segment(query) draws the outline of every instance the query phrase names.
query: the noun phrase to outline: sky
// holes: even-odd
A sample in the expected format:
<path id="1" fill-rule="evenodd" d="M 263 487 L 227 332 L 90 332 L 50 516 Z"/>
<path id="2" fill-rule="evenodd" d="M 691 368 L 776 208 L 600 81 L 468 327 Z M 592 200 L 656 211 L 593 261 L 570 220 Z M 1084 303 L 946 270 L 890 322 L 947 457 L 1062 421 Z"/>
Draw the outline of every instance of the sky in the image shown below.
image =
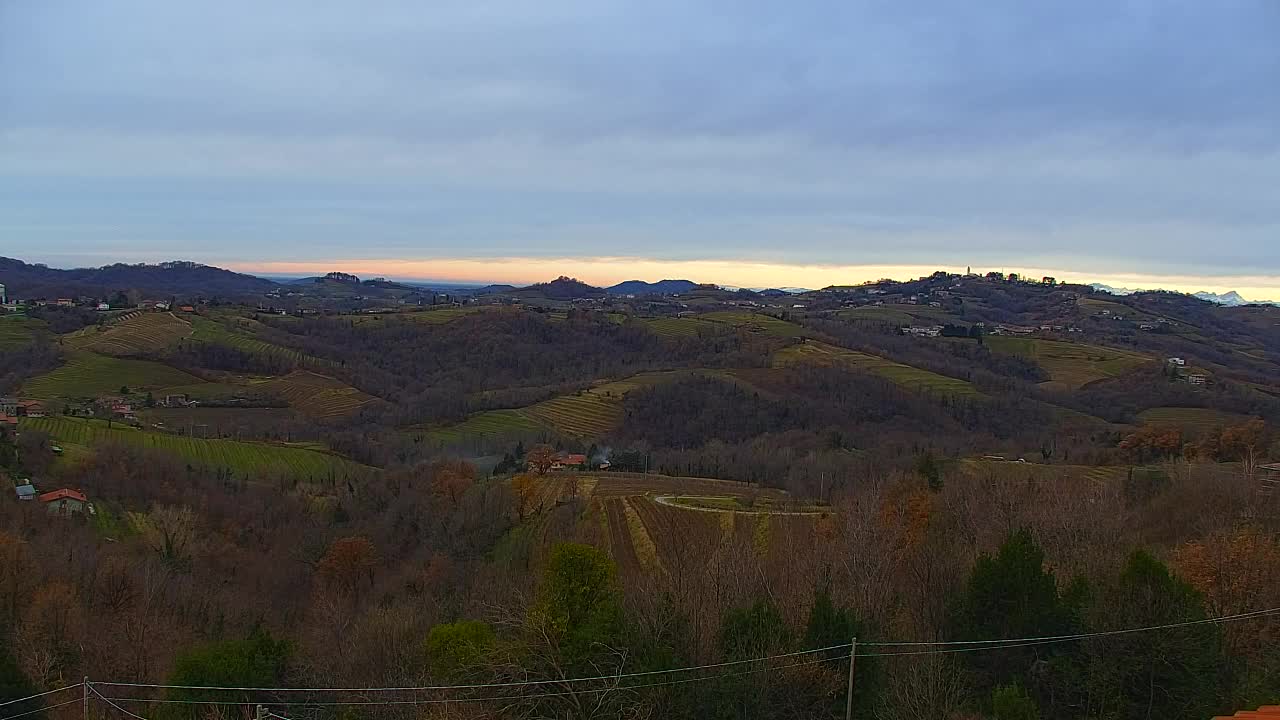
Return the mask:
<path id="1" fill-rule="evenodd" d="M 1280 6 L 1275 0 L 867 1 L 659 0 L 331 1 L 7 0 L 0 2 L 0 254 L 59 267 L 186 259 L 252 272 L 287 273 L 336 270 L 404 278 L 521 283 L 567 274 L 595 283 L 674 277 L 741 286 L 819 286 L 974 267 L 1133 287 L 1240 292 L 1253 299 L 1280 298 Z"/>

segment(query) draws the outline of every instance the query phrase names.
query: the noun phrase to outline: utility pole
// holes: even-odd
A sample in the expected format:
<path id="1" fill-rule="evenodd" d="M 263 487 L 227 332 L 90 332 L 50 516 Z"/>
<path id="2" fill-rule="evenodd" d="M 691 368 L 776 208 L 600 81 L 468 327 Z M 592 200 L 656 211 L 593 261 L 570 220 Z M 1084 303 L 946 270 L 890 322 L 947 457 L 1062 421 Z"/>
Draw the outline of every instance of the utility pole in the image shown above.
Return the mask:
<path id="1" fill-rule="evenodd" d="M 88 697 L 90 684 L 89 677 L 85 676 L 82 683 L 82 708 L 83 720 L 88 720 L 87 716 L 88 714 Z"/>
<path id="2" fill-rule="evenodd" d="M 267 716 L 268 714 L 265 707 L 259 703 L 256 707 L 255 720 L 267 720 Z"/>
<path id="3" fill-rule="evenodd" d="M 847 691 L 845 720 L 852 720 L 855 668 L 857 639 L 856 641 L 856 636 L 851 639 L 850 654 L 849 658 L 850 662 Z"/>

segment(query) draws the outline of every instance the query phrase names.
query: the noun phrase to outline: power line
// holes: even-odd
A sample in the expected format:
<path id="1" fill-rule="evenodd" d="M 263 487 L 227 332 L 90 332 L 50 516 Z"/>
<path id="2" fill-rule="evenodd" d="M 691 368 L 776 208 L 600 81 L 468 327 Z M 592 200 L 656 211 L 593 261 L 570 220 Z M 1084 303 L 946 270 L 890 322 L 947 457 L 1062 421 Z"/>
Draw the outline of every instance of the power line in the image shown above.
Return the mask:
<path id="1" fill-rule="evenodd" d="M 999 639 L 992 640 L 950 641 L 887 641 L 859 643 L 871 646 L 946 646 L 969 645 L 998 644 L 1016 642 L 1030 642 L 1039 643 L 1058 642 L 1135 633 L 1179 628 L 1205 624 L 1213 624 L 1231 622 L 1280 613 L 1280 607 L 1213 618 L 1151 626 L 1065 635 Z"/>
<path id="2" fill-rule="evenodd" d="M 53 705 L 46 706 L 16 714 L 6 716 L 0 720 L 11 720 L 57 708 L 74 703 L 81 702 L 83 698 L 74 698 L 74 699 Z"/>
<path id="3" fill-rule="evenodd" d="M 851 647 L 849 643 L 839 645 L 757 658 L 678 668 L 557 680 L 518 681 L 499 683 L 441 686 L 362 688 L 284 688 L 199 686 L 102 682 L 93 684 L 101 686 L 140 688 L 255 692 L 313 692 L 317 693 L 356 692 L 407 692 L 499 688 L 601 681 L 712 669 L 840 650 Z"/>
<path id="4" fill-rule="evenodd" d="M 632 685 L 621 685 L 613 687 L 545 692 L 530 694 L 511 694 L 476 697 L 388 700 L 318 701 L 279 701 L 270 704 L 300 707 L 422 705 L 490 702 L 504 700 L 528 700 L 577 695 L 637 690 L 738 677 L 763 672 L 784 670 L 828 662 L 845 660 L 848 656 L 834 656 L 776 666 L 765 667 L 712 675 Z M 205 705 L 242 705 L 250 703 L 238 701 L 169 700 L 165 699 L 132 698 L 115 697 L 108 700 Z M 270 715 L 281 720 L 289 720 L 281 716 L 269 712 Z M 759 659 L 743 662 L 757 662 Z M 552 683 L 566 681 L 547 681 Z"/>
<path id="5" fill-rule="evenodd" d="M 91 683 L 87 685 L 89 691 L 98 698 L 110 705 L 120 712 L 130 716 L 136 720 L 149 720 L 118 705 L 109 698 L 105 697 L 94 688 Z"/>
<path id="6" fill-rule="evenodd" d="M 84 683 L 75 683 L 75 684 L 31 695 L 26 697 L 8 701 L 0 702 L 0 707 L 22 702 L 80 687 Z"/>

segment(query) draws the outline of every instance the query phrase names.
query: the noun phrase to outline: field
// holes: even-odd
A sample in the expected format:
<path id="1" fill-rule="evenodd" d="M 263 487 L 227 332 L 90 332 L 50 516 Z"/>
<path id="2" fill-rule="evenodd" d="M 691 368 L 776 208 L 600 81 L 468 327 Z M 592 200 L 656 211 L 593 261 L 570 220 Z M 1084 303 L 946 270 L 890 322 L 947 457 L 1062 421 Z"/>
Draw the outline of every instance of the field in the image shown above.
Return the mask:
<path id="1" fill-rule="evenodd" d="M 836 315 L 841 319 L 849 321 L 859 321 L 876 322 L 897 325 L 912 325 L 915 321 L 915 317 L 903 310 L 885 306 L 865 306 L 846 310 L 839 311 Z"/>
<path id="2" fill-rule="evenodd" d="M 601 382 L 586 390 L 550 399 L 524 408 L 486 411 L 472 415 L 466 421 L 450 426 L 431 429 L 426 432 L 426 438 L 443 442 L 457 442 L 466 438 L 494 435 L 532 433 L 548 429 L 567 435 L 581 437 L 593 437 L 604 434 L 616 427 L 622 416 L 621 403 L 626 394 L 636 389 L 672 380 L 683 374 L 677 371 L 643 373 L 619 380 Z"/>
<path id="3" fill-rule="evenodd" d="M 775 353 L 773 363 L 775 367 L 787 367 L 799 364 L 810 364 L 832 367 L 841 367 L 862 370 L 879 376 L 914 391 L 937 394 L 954 395 L 974 395 L 979 394 L 970 382 L 945 376 L 926 370 L 894 362 L 881 357 L 846 349 L 815 341 L 810 341 L 785 348 Z"/>
<path id="4" fill-rule="evenodd" d="M 99 442 L 120 442 L 172 452 L 190 464 L 211 468 L 222 468 L 262 480 L 281 476 L 317 480 L 339 476 L 360 474 L 369 468 L 336 455 L 311 449 L 272 444 L 229 440 L 192 438 L 142 431 L 119 426 L 108 427 L 105 421 L 57 417 L 22 419 L 22 427 L 46 433 L 60 441 L 82 446 L 90 446 Z"/>
<path id="5" fill-rule="evenodd" d="M 700 333 L 716 329 L 716 325 L 694 317 L 657 317 L 655 318 L 644 318 L 640 321 L 657 335 L 665 339 L 676 339 L 696 336 Z"/>
<path id="6" fill-rule="evenodd" d="M 480 438 L 492 436 L 531 434 L 548 429 L 518 409 L 500 409 L 473 414 L 462 422 L 450 426 L 432 429 L 425 432 L 425 437 L 431 441 L 445 443 L 461 442 L 468 438 Z"/>
<path id="7" fill-rule="evenodd" d="M 48 332 L 44 322 L 22 315 L 10 315 L 8 316 L 0 316 L 0 350 L 16 350 L 30 345 L 37 335 Z"/>
<path id="8" fill-rule="evenodd" d="M 423 310 L 401 313 L 386 313 L 351 315 L 342 316 L 341 320 L 346 320 L 358 325 L 374 324 L 387 321 L 405 321 L 436 325 L 448 323 L 461 317 L 483 311 L 482 307 L 442 307 L 437 309 Z"/>
<path id="9" fill-rule="evenodd" d="M 200 384 L 200 378 L 157 362 L 110 357 L 89 352 L 73 352 L 64 365 L 48 373 L 28 380 L 22 389 L 22 394 L 35 398 L 90 398 L 119 392 L 123 385 L 133 390 L 153 390 L 172 386 Z"/>
<path id="10" fill-rule="evenodd" d="M 766 315 L 747 312 L 719 311 L 699 315 L 697 319 L 728 325 L 740 330 L 775 337 L 791 338 L 809 336 L 810 332 L 801 326 Z"/>
<path id="11" fill-rule="evenodd" d="M 376 399 L 371 396 L 334 378 L 300 370 L 270 381 L 251 386 L 255 390 L 275 395 L 285 400 L 293 407 L 310 416 L 321 418 L 331 418 L 353 413 Z"/>
<path id="12" fill-rule="evenodd" d="M 1149 425 L 1178 427 L 1187 435 L 1196 436 L 1203 435 L 1217 428 L 1240 423 L 1248 419 L 1243 415 L 1205 408 L 1157 407 L 1141 412 L 1138 416 L 1144 424 Z"/>
<path id="13" fill-rule="evenodd" d="M 63 337 L 63 345 L 72 349 L 93 351 L 102 354 L 116 356 L 134 356 L 157 352 L 173 345 L 192 334 L 192 324 L 168 312 L 136 312 L 128 315 L 118 322 L 108 325 L 88 327 Z"/>
<path id="14" fill-rule="evenodd" d="M 205 342 L 233 348 L 250 355 L 256 355 L 282 359 L 294 365 L 307 365 L 319 367 L 331 367 L 337 364 L 331 361 L 307 355 L 297 350 L 259 339 L 249 332 L 241 329 L 231 329 L 222 323 L 202 318 L 193 318 L 194 332 L 190 339 L 197 342 Z"/>
<path id="15" fill-rule="evenodd" d="M 1099 346 L 1061 341 L 1018 337 L 992 336 L 984 339 L 989 348 L 994 352 L 1023 356 L 1033 360 L 1050 375 L 1052 386 L 1061 389 L 1074 390 L 1096 381 L 1117 377 L 1151 361 L 1148 357 L 1138 353 Z"/>

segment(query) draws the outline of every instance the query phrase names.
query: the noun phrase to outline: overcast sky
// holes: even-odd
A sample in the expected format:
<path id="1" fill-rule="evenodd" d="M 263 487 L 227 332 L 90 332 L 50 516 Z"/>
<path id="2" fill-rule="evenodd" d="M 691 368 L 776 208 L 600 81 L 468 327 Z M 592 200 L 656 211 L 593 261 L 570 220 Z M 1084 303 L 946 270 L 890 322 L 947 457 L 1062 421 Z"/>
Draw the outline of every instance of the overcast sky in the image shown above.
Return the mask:
<path id="1" fill-rule="evenodd" d="M 1280 297 L 1280 3 L 1275 0 L 897 2 L 717 0 L 430 2 L 2 0 L 0 4 L 0 254 L 62 266 L 182 258 L 247 269 L 285 271 L 329 267 L 400 276 L 508 280 L 535 279 L 562 270 L 591 280 L 700 273 L 692 279 L 737 284 L 816 285 L 864 274 L 932 267 L 1032 269 L 1119 282 L 1247 289 Z"/>

